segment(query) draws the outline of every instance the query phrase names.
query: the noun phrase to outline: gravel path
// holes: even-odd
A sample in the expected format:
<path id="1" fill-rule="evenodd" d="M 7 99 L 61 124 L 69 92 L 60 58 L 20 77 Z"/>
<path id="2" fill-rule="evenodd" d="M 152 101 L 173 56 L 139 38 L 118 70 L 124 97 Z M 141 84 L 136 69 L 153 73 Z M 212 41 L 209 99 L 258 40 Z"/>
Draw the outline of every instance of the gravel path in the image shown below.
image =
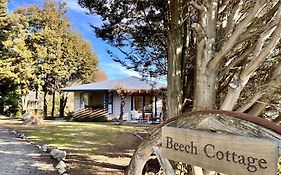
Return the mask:
<path id="1" fill-rule="evenodd" d="M 46 158 L 44 159 L 41 154 L 39 149 L 25 142 L 21 141 L 14 136 L 15 135 L 10 134 L 8 130 L 1 127 L 0 128 L 0 175 L 57 175 L 53 167 L 52 163 L 47 163 Z"/>

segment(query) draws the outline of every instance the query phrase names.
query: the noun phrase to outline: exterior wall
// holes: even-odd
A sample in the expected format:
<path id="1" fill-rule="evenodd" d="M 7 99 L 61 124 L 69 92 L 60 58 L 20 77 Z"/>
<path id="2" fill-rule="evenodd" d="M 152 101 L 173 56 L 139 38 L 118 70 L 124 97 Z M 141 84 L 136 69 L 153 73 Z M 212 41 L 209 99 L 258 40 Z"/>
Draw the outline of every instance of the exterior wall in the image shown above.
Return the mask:
<path id="1" fill-rule="evenodd" d="M 160 112 L 161 113 L 162 113 L 162 109 L 163 103 L 162 105 L 162 100 L 159 96 L 157 99 L 156 105 L 157 113 L 157 117 L 160 117 Z M 163 117 L 163 114 L 161 114 L 162 116 L 161 117 Z"/>
<path id="2" fill-rule="evenodd" d="M 117 94 L 113 94 L 113 112 L 112 114 L 108 114 L 110 120 L 111 119 L 118 119 L 120 114 L 121 97 Z M 89 105 L 102 104 L 104 103 L 104 93 L 90 93 L 86 96 L 88 96 L 88 101 Z M 131 101 L 132 97 L 130 96 L 126 96 L 125 100 L 124 113 L 123 119 L 126 120 L 131 120 Z M 81 92 L 74 92 L 74 112 L 78 111 L 79 109 L 83 107 L 82 105 L 81 107 L 81 101 L 80 96 L 81 98 Z M 159 97 L 158 96 L 156 103 L 157 107 L 156 105 L 157 116 L 155 117 L 160 117 L 160 113 L 162 113 L 162 99 Z M 155 99 L 154 97 L 153 108 L 153 114 L 155 114 Z M 96 102 L 94 101 L 97 100 Z"/>
<path id="3" fill-rule="evenodd" d="M 121 98 L 116 94 L 114 94 L 113 97 L 113 114 L 109 114 L 111 120 L 112 119 L 118 119 L 120 114 L 120 110 Z M 124 114 L 123 119 L 126 120 L 131 120 L 131 98 L 132 100 L 131 96 L 127 96 L 125 99 Z M 157 107 L 156 105 L 157 116 L 156 117 L 160 117 L 160 113 L 162 113 L 162 99 L 159 97 L 158 96 L 156 103 Z M 153 107 L 153 113 L 155 114 L 155 102 L 154 100 Z M 155 115 L 153 116 L 155 117 Z M 155 98 L 154 99 L 155 101 Z"/>
<path id="4" fill-rule="evenodd" d="M 118 95 L 117 94 L 113 94 L 113 114 L 111 114 L 109 115 L 111 119 L 118 119 L 120 114 L 121 97 Z M 123 119 L 126 120 L 130 120 L 131 114 L 131 96 L 126 96 L 125 100 L 124 113 Z"/>
<path id="5" fill-rule="evenodd" d="M 80 108 L 80 94 L 82 93 L 78 92 L 74 92 L 74 112 L 78 111 Z"/>

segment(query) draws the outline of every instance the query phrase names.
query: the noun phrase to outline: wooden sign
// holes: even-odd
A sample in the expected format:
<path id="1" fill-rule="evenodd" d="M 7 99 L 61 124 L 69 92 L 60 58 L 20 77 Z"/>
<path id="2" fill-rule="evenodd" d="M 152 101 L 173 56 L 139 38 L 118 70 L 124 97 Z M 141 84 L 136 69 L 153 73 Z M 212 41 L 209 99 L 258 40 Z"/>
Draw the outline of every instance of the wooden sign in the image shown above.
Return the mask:
<path id="1" fill-rule="evenodd" d="M 240 174 L 247 175 L 253 174 L 254 175 L 273 175 L 277 174 L 277 166 L 278 162 L 277 149 L 277 144 L 271 141 L 262 139 L 215 133 L 204 131 L 184 129 L 172 127 L 162 127 L 162 146 L 161 150 L 164 157 L 170 160 L 186 163 L 192 165 L 199 166 L 204 168 L 231 175 L 236 175 Z"/>

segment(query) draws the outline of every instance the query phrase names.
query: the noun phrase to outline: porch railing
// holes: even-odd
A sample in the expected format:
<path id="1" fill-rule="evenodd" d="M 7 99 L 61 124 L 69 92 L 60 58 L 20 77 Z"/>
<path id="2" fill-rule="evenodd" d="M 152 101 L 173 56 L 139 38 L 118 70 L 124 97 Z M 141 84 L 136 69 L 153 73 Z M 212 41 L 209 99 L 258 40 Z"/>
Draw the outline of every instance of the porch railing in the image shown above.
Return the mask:
<path id="1" fill-rule="evenodd" d="M 83 108 L 85 109 L 81 109 L 75 112 L 73 118 L 74 121 L 107 121 L 107 109 L 105 108 L 98 108 L 88 107 Z"/>

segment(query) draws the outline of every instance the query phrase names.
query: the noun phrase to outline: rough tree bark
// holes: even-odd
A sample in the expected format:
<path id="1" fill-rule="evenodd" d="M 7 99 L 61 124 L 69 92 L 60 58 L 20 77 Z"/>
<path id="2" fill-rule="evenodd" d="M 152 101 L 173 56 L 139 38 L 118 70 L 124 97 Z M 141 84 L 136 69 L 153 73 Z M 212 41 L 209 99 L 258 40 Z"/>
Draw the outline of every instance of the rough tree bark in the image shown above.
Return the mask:
<path id="1" fill-rule="evenodd" d="M 125 97 L 126 96 L 122 95 L 119 97 L 121 98 L 120 109 L 119 124 L 122 125 L 123 123 L 124 108 L 125 104 Z"/>
<path id="2" fill-rule="evenodd" d="M 183 29 L 180 23 L 181 19 L 182 0 L 174 0 L 172 1 L 168 1 L 167 5 L 170 13 L 168 13 L 167 17 L 169 25 L 169 30 L 167 39 L 168 47 L 168 73 L 167 77 L 168 81 L 167 90 L 167 109 L 168 119 L 176 116 L 180 113 L 182 106 L 183 97 L 182 80 L 182 71 L 183 53 L 184 55 L 183 48 L 183 39 L 184 39 L 182 35 Z"/>
<path id="3" fill-rule="evenodd" d="M 47 92 L 46 86 L 42 86 L 44 87 L 42 88 L 44 93 L 43 100 L 43 116 L 46 117 L 47 117 L 48 111 L 48 104 L 47 100 L 48 90 Z"/>
<path id="4" fill-rule="evenodd" d="M 35 113 L 37 116 L 38 112 L 38 100 L 39 102 L 38 93 L 38 86 L 36 86 L 35 89 Z"/>
<path id="5" fill-rule="evenodd" d="M 60 104 L 59 113 L 59 117 L 64 117 L 64 113 L 67 102 L 67 95 L 64 95 L 64 93 L 60 92 Z"/>
<path id="6" fill-rule="evenodd" d="M 210 109 L 215 107 L 216 94 L 217 88 L 217 74 L 218 74 L 217 70 L 210 67 L 209 63 L 212 59 L 214 55 L 214 44 L 216 40 L 216 32 L 217 14 L 218 2 L 215 0 L 211 0 L 213 1 L 208 1 L 201 5 L 194 3 L 196 2 L 191 2 L 191 4 L 194 8 L 198 10 L 198 14 L 199 18 L 198 23 L 194 23 L 192 26 L 196 33 L 197 42 L 196 45 L 197 49 L 196 62 L 195 88 L 194 97 L 193 110 Z"/>
<path id="7" fill-rule="evenodd" d="M 55 107 L 55 96 L 56 98 L 55 93 L 56 93 L 55 90 L 52 94 L 52 106 L 51 113 L 51 117 L 54 117 Z"/>

